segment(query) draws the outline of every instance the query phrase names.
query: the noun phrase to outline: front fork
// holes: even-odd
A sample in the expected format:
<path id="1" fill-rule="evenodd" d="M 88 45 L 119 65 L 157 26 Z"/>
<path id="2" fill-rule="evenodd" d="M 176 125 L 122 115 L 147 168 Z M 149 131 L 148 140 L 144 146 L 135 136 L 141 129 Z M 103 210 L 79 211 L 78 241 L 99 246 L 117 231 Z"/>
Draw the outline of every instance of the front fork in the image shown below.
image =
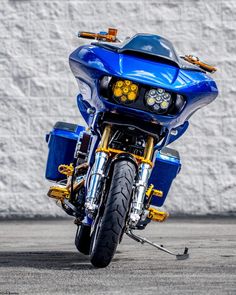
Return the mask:
<path id="1" fill-rule="evenodd" d="M 107 125 L 104 130 L 99 147 L 96 151 L 95 162 L 91 171 L 88 183 L 88 187 L 85 205 L 86 212 L 88 218 L 93 218 L 95 210 L 97 209 L 96 200 L 98 194 L 100 190 L 100 185 L 104 176 L 104 172 L 106 163 L 108 159 L 109 154 L 107 153 L 109 141 L 111 134 L 111 126 Z M 131 207 L 131 212 L 130 219 L 133 226 L 138 222 L 143 211 L 143 205 L 148 182 L 153 165 L 152 160 L 154 148 L 154 138 L 150 136 L 148 137 L 144 152 L 144 156 L 138 159 L 140 163 L 139 168 L 138 178 L 135 187 L 135 191 L 133 201 Z"/>
<path id="2" fill-rule="evenodd" d="M 144 152 L 144 156 L 139 167 L 138 178 L 138 179 L 135 186 L 135 191 L 131 209 L 130 220 L 132 228 L 134 226 L 135 226 L 140 219 L 140 217 L 143 211 L 143 207 L 145 195 L 147 190 L 148 181 L 150 176 L 153 165 L 152 160 L 154 148 L 154 141 L 153 137 L 149 136 L 147 140 L 147 141 Z"/>
<path id="3" fill-rule="evenodd" d="M 86 212 L 88 217 L 92 219 L 95 211 L 97 209 L 96 200 L 98 194 L 100 189 L 101 182 L 104 176 L 104 172 L 106 163 L 108 158 L 108 153 L 104 152 L 108 147 L 111 131 L 111 126 L 107 125 L 104 130 L 100 143 L 99 147 L 96 152 L 95 161 L 91 172 L 90 175 L 88 183 L 88 187 L 85 205 Z"/>

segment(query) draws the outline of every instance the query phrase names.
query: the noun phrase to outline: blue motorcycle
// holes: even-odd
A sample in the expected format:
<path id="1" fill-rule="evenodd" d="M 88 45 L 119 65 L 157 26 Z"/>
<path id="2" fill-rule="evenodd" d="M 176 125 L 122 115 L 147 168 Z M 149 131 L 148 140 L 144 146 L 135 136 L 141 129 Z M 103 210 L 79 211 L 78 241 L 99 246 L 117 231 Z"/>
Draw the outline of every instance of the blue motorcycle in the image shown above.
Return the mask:
<path id="1" fill-rule="evenodd" d="M 78 108 L 88 127 L 58 121 L 52 130 L 46 137 L 49 149 L 46 171 L 46 178 L 57 183 L 49 189 L 48 196 L 54 198 L 65 212 L 74 217 L 77 228 L 75 244 L 79 252 L 90 256 L 91 263 L 96 267 L 105 267 L 109 265 L 124 234 L 141 243 L 147 243 L 180 259 L 185 259 L 189 256 L 187 247 L 182 254 L 172 252 L 136 234 L 135 230 L 143 230 L 152 221 L 163 222 L 169 215 L 159 209 L 164 203 L 173 180 L 180 171 L 181 164 L 178 152 L 167 146 L 184 134 L 188 127 L 189 118 L 199 109 L 213 101 L 218 95 L 216 83 L 205 72 L 213 73 L 216 69 L 193 56 L 178 56 L 171 42 L 157 35 L 147 34 L 138 34 L 121 42 L 117 37 L 117 29 L 109 29 L 108 32 L 93 33 L 80 31 L 79 37 L 97 40 L 90 44 L 79 47 L 69 57 L 70 66 L 79 87 L 77 99 Z"/>

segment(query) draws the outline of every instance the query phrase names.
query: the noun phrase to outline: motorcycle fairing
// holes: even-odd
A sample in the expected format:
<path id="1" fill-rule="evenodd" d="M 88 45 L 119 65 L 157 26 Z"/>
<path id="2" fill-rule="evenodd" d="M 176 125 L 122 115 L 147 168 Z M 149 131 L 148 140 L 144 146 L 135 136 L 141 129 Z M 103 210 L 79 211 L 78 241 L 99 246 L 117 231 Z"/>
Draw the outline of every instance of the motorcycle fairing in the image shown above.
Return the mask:
<path id="1" fill-rule="evenodd" d="M 181 125 L 198 109 L 210 103 L 216 97 L 218 92 L 215 82 L 207 75 L 203 72 L 199 71 L 189 70 L 179 68 L 179 67 L 133 56 L 115 52 L 95 45 L 85 45 L 74 51 L 70 56 L 70 67 L 76 78 L 81 80 L 88 84 L 91 89 L 92 95 L 91 99 L 85 101 L 89 106 L 95 108 L 97 114 L 101 112 L 107 112 L 115 111 L 121 114 L 129 114 L 136 117 L 162 125 L 170 130 Z M 183 110 L 178 115 L 158 115 L 146 111 L 134 109 L 122 105 L 109 102 L 99 95 L 99 87 L 100 79 L 105 75 L 114 76 L 155 87 L 161 87 L 169 91 L 185 96 L 187 102 Z"/>

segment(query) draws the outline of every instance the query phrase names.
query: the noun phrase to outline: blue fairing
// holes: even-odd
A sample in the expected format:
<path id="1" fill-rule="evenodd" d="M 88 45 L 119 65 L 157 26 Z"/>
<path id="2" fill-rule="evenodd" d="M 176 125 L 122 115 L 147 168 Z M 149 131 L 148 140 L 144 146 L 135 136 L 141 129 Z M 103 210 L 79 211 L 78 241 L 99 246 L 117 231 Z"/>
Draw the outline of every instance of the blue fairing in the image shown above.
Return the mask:
<path id="1" fill-rule="evenodd" d="M 135 139 L 136 133 L 142 139 L 148 134 L 155 139 L 154 155 L 152 161 L 154 165 L 147 185 L 152 185 L 163 192 L 162 197 L 153 197 L 150 205 L 162 206 L 174 179 L 180 171 L 181 165 L 179 154 L 174 150 L 166 147 L 185 133 L 189 125 L 188 120 L 194 112 L 213 101 L 217 97 L 218 91 L 215 82 L 201 69 L 184 61 L 178 57 L 171 42 L 157 35 L 143 34 L 138 34 L 122 43 L 107 43 L 99 42 L 79 47 L 69 57 L 70 67 L 78 82 L 80 91 L 77 97 L 78 108 L 85 121 L 89 126 L 92 134 L 87 162 L 91 170 L 93 166 L 97 147 L 100 141 L 102 130 L 104 124 L 116 125 L 115 127 L 119 132 L 122 128 Z M 65 178 L 58 170 L 58 166 L 62 164 L 69 164 L 75 161 L 74 156 L 78 140 L 84 133 L 84 128 L 70 123 L 58 122 L 47 137 L 49 152 L 46 173 L 46 178 L 57 182 Z M 172 94 L 172 104 L 167 111 L 161 115 L 149 108 L 144 99 L 149 88 L 162 88 Z M 129 104 L 122 104 L 111 98 L 115 81 L 120 78 L 130 80 L 138 85 L 138 95 L 136 100 Z M 112 91 L 107 94 L 102 91 L 101 81 L 109 81 L 105 88 Z M 92 220 L 86 217 L 85 223 L 91 224 Z M 133 145 L 135 149 L 140 147 L 140 141 L 137 146 Z M 120 147 L 124 151 L 130 151 L 125 148 Z M 177 99 L 182 102 L 177 104 Z"/>
<path id="2" fill-rule="evenodd" d="M 97 113 L 106 111 L 117 111 L 122 114 L 127 112 L 146 121 L 151 121 L 166 127 L 170 130 L 181 125 L 198 109 L 208 104 L 217 97 L 218 91 L 215 83 L 208 75 L 201 71 L 181 69 L 177 66 L 163 63 L 115 52 L 95 45 L 85 45 L 74 51 L 70 56 L 70 65 L 75 77 L 85 82 L 90 86 L 92 93 L 92 98 L 86 101 L 87 105 L 95 108 Z M 179 114 L 170 116 L 158 115 L 144 111 L 129 108 L 129 107 L 112 103 L 99 96 L 99 84 L 100 78 L 105 75 L 120 77 L 148 85 L 165 88 L 167 90 L 183 95 L 187 98 L 187 102 L 183 111 Z M 87 117 L 86 122 L 90 123 Z"/>

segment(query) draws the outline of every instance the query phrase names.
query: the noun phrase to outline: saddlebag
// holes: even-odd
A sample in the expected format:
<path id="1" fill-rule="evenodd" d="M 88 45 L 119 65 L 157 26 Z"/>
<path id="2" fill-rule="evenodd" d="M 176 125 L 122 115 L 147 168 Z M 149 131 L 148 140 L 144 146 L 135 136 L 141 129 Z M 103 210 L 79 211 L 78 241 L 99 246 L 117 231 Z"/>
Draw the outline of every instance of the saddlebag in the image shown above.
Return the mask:
<path id="1" fill-rule="evenodd" d="M 180 172 L 181 166 L 179 154 L 176 150 L 168 148 L 164 148 L 159 152 L 157 154 L 154 167 L 151 174 L 149 181 L 149 185 L 153 184 L 155 188 L 163 192 L 163 196 L 161 197 L 153 197 L 151 203 L 153 206 L 157 206 L 159 207 L 163 205 L 164 203 L 172 183 L 172 182 L 179 172 Z"/>
<path id="2" fill-rule="evenodd" d="M 49 149 L 45 176 L 48 180 L 57 181 L 64 179 L 66 176 L 58 172 L 58 167 L 60 164 L 64 164 L 68 165 L 73 162 L 76 145 L 80 134 L 85 128 L 82 126 L 69 123 L 61 122 L 57 122 L 53 129 L 50 133 L 46 135 L 46 140 Z"/>

